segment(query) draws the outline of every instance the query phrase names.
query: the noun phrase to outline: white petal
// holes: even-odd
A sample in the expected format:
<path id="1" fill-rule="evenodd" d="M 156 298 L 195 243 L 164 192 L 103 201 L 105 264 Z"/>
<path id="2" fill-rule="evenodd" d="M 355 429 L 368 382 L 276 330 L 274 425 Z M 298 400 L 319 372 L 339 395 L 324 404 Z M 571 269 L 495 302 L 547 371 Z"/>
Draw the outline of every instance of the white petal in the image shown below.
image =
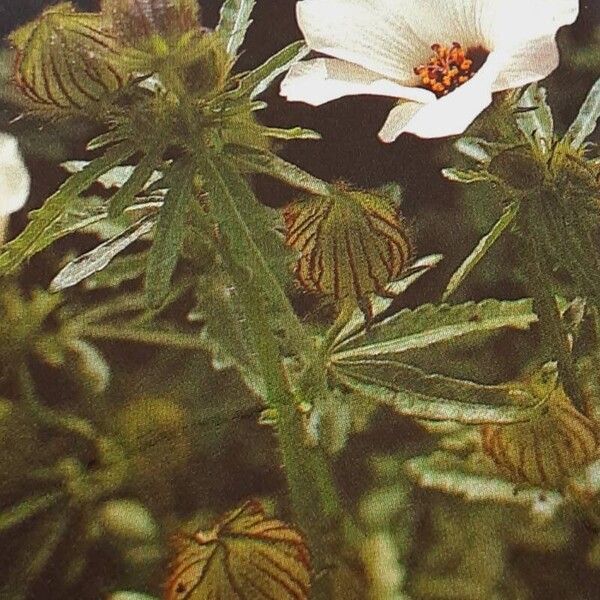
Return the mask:
<path id="1" fill-rule="evenodd" d="M 422 102 L 431 101 L 434 97 L 433 93 L 423 89 L 403 86 L 384 78 L 378 74 L 351 63 L 336 59 L 320 58 L 299 63 L 292 67 L 281 84 L 281 94 L 291 101 L 301 101 L 313 105 L 319 105 L 348 95 L 378 95 L 410 99 Z"/>
<path id="2" fill-rule="evenodd" d="M 19 151 L 17 140 L 11 135 L 0 133 L 0 216 L 5 216 L 21 209 L 26 202 L 29 195 L 30 187 L 30 178 L 27 170 Z"/>
<path id="3" fill-rule="evenodd" d="M 405 132 L 409 123 L 416 113 L 422 109 L 423 104 L 411 101 L 404 101 L 393 108 L 379 133 L 379 139 L 385 143 L 393 143 L 401 134 Z"/>
<path id="4" fill-rule="evenodd" d="M 311 49 L 358 65 L 407 85 L 419 82 L 412 70 L 422 61 L 423 52 L 427 50 L 427 43 L 404 22 L 401 10 L 403 2 L 387 0 L 303 0 L 297 4 L 297 20 L 307 43 Z"/>
<path id="5" fill-rule="evenodd" d="M 559 66 L 559 53 L 555 37 L 551 35 L 537 40 L 528 40 L 521 46 L 512 50 L 511 57 L 492 86 L 494 92 L 517 88 L 545 78 Z"/>
<path id="6" fill-rule="evenodd" d="M 483 9 L 487 25 L 485 34 L 490 40 L 491 49 L 503 47 L 520 46 L 527 40 L 533 40 L 547 36 L 554 36 L 560 27 L 571 24 L 576 20 L 579 10 L 579 0 L 504 0 L 494 5 L 493 0 L 484 0 L 490 5 Z"/>
<path id="7" fill-rule="evenodd" d="M 502 3 L 498 0 L 399 0 L 403 8 L 402 17 L 425 41 L 427 53 L 421 60 L 419 64 L 430 57 L 430 46 L 436 42 L 447 46 L 453 42 L 458 42 L 465 48 L 483 45 L 488 49 L 485 33 L 488 19 L 494 19 L 490 9 Z"/>
<path id="8" fill-rule="evenodd" d="M 492 98 L 492 86 L 507 59 L 506 55 L 494 52 L 489 56 L 487 61 L 480 71 L 469 81 L 444 97 L 423 105 L 418 108 L 412 103 L 408 105 L 401 105 L 392 111 L 380 134 L 381 141 L 391 141 L 403 133 L 412 133 L 423 138 L 437 138 L 462 134 L 481 112 L 490 105 Z"/>

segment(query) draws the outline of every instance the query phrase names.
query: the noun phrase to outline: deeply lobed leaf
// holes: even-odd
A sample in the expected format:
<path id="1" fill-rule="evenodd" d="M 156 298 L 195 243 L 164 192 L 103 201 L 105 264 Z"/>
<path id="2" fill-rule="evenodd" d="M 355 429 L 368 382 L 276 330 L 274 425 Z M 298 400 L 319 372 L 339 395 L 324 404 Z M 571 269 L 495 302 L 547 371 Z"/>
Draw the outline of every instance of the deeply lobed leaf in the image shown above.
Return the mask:
<path id="1" fill-rule="evenodd" d="M 109 149 L 103 156 L 92 161 L 81 171 L 70 177 L 57 192 L 48 198 L 43 206 L 30 214 L 30 223 L 18 237 L 0 248 L 0 274 L 5 274 L 13 271 L 22 263 L 47 247 L 56 240 L 74 231 L 80 230 L 87 225 L 105 218 L 106 210 L 93 200 L 83 200 L 78 196 L 93 184 L 103 175 L 131 156 L 135 151 L 133 146 L 126 141 Z"/>
<path id="2" fill-rule="evenodd" d="M 386 405 L 403 415 L 424 419 L 452 421 L 469 424 L 500 423 L 510 423 L 526 421 L 536 414 L 542 401 L 523 390 L 512 386 L 487 386 L 468 381 L 454 379 L 438 375 L 430 375 L 417 368 L 399 361 L 378 358 L 376 359 L 338 362 L 329 369 L 332 377 L 353 391 L 374 402 Z"/>
<path id="3" fill-rule="evenodd" d="M 403 355 L 404 353 L 440 344 L 452 343 L 469 336 L 492 332 L 503 328 L 526 329 L 537 320 L 531 300 L 507 301 L 487 300 L 480 303 L 468 303 L 454 306 L 444 305 L 424 305 L 414 310 L 406 309 L 374 325 L 367 331 L 345 333 L 337 338 L 332 348 L 330 358 L 332 363 L 344 360 Z"/>
<path id="4" fill-rule="evenodd" d="M 253 10 L 256 3 L 255 0 L 225 0 L 220 12 L 220 21 L 217 27 L 217 31 L 223 38 L 226 44 L 227 50 L 231 57 L 236 57 L 239 49 L 243 43 L 248 29 L 252 23 L 251 16 Z"/>

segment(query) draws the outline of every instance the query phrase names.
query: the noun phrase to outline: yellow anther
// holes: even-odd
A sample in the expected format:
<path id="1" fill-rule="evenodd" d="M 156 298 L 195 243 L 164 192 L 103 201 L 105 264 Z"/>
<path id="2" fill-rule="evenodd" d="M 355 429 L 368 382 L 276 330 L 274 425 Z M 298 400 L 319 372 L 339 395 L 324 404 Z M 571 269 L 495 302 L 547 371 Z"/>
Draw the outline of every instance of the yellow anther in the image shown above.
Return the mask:
<path id="1" fill-rule="evenodd" d="M 475 74 L 474 61 L 467 57 L 467 53 L 459 43 L 455 42 L 449 47 L 437 43 L 430 46 L 434 54 L 427 63 L 419 66 L 414 69 L 415 74 L 420 77 L 423 87 L 432 91 L 439 97 L 444 96 L 466 82 Z"/>

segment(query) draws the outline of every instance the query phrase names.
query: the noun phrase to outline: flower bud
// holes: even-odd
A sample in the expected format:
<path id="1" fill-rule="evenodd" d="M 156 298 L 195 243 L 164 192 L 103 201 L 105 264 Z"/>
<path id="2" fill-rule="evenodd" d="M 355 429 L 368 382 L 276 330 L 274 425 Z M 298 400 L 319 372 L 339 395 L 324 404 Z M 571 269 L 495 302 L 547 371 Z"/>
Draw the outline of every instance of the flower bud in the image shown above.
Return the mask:
<path id="1" fill-rule="evenodd" d="M 68 112 L 78 111 L 105 98 L 123 86 L 126 76 L 118 41 L 103 28 L 102 18 L 99 14 L 75 12 L 71 2 L 63 2 L 48 9 L 37 19 L 14 32 L 10 39 L 16 50 L 15 83 L 37 111 Z"/>
<path id="2" fill-rule="evenodd" d="M 482 428 L 483 450 L 492 458 L 501 472 L 513 481 L 553 489 L 559 489 L 563 487 L 567 479 L 595 459 L 598 453 L 599 437 L 598 427 L 593 421 L 580 413 L 574 408 L 560 385 L 551 391 L 548 398 L 545 412 L 528 422 L 503 426 L 486 426 Z"/>
<path id="3" fill-rule="evenodd" d="M 116 539 L 132 543 L 148 542 L 156 539 L 159 533 L 157 524 L 148 510 L 137 501 L 121 499 L 106 501 L 99 511 L 98 518 L 105 532 Z"/>
<path id="4" fill-rule="evenodd" d="M 492 159 L 488 168 L 489 172 L 503 180 L 511 187 L 517 190 L 524 191 L 539 188 L 544 180 L 544 165 L 538 161 L 532 152 L 526 148 L 514 148 L 503 151 Z"/>
<path id="5" fill-rule="evenodd" d="M 295 202 L 285 209 L 286 243 L 300 253 L 295 270 L 299 282 L 305 290 L 332 297 L 337 304 L 348 298 L 364 308 L 372 294 L 387 295 L 386 285 L 399 278 L 411 260 L 413 252 L 410 232 L 394 205 L 385 197 L 374 192 L 348 191 L 340 187 L 328 197 L 313 197 Z"/>

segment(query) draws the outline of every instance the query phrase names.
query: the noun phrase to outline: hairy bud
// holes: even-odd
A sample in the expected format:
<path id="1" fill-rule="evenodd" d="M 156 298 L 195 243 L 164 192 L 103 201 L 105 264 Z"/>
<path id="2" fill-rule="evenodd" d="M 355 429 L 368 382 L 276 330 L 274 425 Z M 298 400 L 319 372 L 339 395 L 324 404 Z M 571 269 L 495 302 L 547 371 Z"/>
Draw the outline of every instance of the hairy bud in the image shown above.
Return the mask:
<path id="1" fill-rule="evenodd" d="M 568 477 L 574 475 L 579 469 L 595 460 L 598 454 L 599 436 L 597 425 L 574 408 L 560 385 L 550 392 L 545 412 L 529 422 L 503 426 L 485 426 L 482 430 L 484 450 L 494 461 L 503 474 L 518 483 L 526 483 L 546 488 L 559 489 L 563 487 Z"/>
<path id="2" fill-rule="evenodd" d="M 98 102 L 123 86 L 127 75 L 118 40 L 103 28 L 102 17 L 97 14 L 76 12 L 69 1 L 49 8 L 36 20 L 19 29 L 11 35 L 10 39 L 16 50 L 14 81 L 36 111 L 67 112 L 76 112 Z"/>
<path id="3" fill-rule="evenodd" d="M 337 304 L 347 298 L 353 299 L 361 308 L 367 305 L 371 294 L 388 295 L 386 285 L 399 278 L 411 260 L 413 253 L 410 232 L 394 206 L 387 198 L 372 192 L 348 191 L 341 189 L 327 197 L 314 197 L 293 203 L 285 210 L 286 243 L 300 253 L 295 271 L 299 282 L 308 291 L 333 297 Z"/>

